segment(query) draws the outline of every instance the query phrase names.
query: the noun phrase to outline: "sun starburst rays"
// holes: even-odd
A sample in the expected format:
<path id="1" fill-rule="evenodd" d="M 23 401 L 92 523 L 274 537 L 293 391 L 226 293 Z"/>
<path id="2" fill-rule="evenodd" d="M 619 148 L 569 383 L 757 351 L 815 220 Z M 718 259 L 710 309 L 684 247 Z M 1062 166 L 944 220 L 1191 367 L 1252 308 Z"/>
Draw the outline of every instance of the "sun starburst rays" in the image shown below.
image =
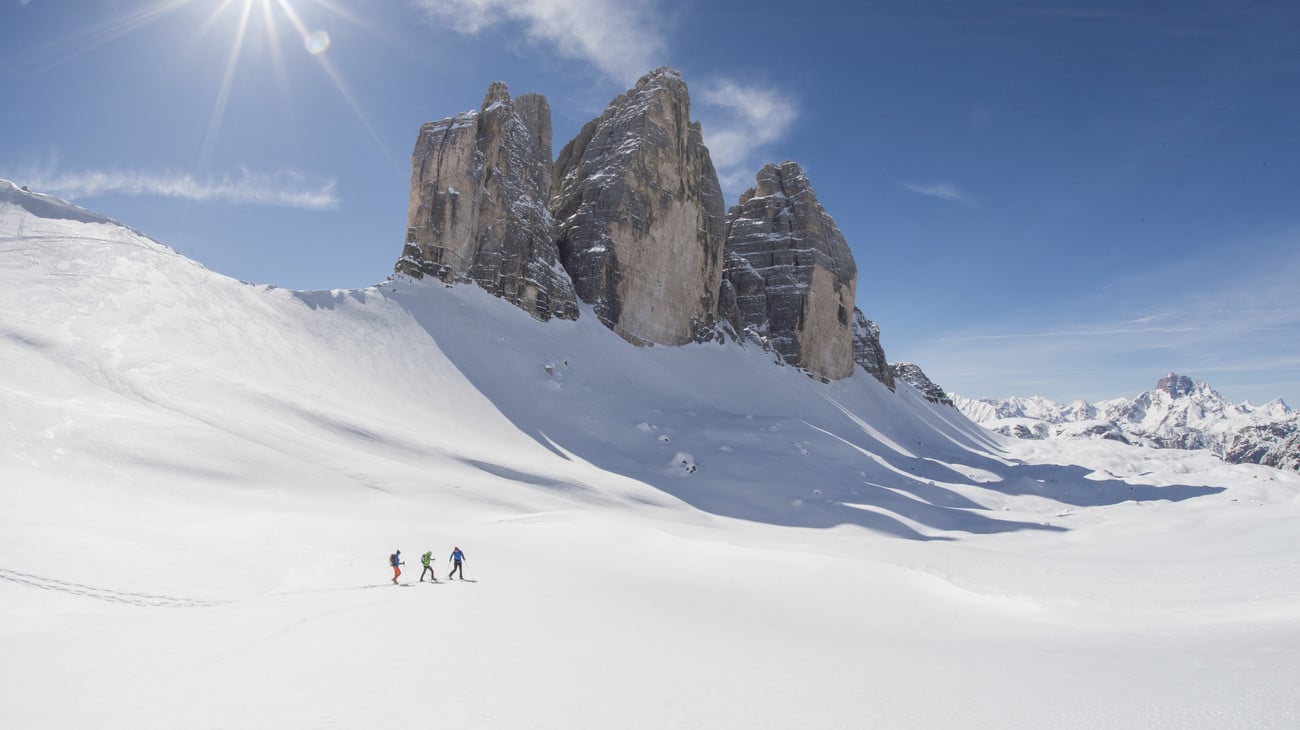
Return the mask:
<path id="1" fill-rule="evenodd" d="M 2 89 L 20 80 L 55 69 L 101 47 L 148 26 L 166 17 L 194 0 L 162 0 L 103 22 L 74 31 L 26 54 L 8 69 L 8 73 L 0 73 L 0 79 L 8 78 L 0 83 Z"/>
<path id="2" fill-rule="evenodd" d="M 372 124 L 349 89 L 344 79 L 324 53 L 313 53 L 313 55 L 367 133 L 378 147 L 394 170 L 400 176 L 404 174 L 401 167 L 390 153 Z M 308 42 L 312 34 L 289 0 L 275 0 L 293 27 L 304 39 L 304 43 Z M 330 7 L 328 3 L 322 3 L 326 8 Z"/>
<path id="3" fill-rule="evenodd" d="M 250 49 L 250 38 L 264 35 L 265 57 L 278 97 L 286 98 L 294 88 L 283 42 L 286 32 L 296 35 L 304 52 L 311 55 L 357 121 L 399 175 L 403 174 L 340 72 L 327 56 L 332 40 L 324 29 L 310 27 L 299 10 L 306 2 L 331 17 L 381 37 L 382 33 L 349 9 L 332 0 L 161 0 L 63 35 L 0 72 L 0 90 L 19 81 L 56 68 L 129 35 L 138 33 L 171 17 L 185 23 L 183 10 L 202 9 L 206 14 L 195 17 L 184 48 L 202 48 L 207 37 L 229 27 L 232 33 L 196 162 L 199 169 L 207 165 L 215 155 L 225 127 L 232 97 L 246 73 L 240 73 Z M 251 32 L 260 23 L 262 33 Z"/>
<path id="4" fill-rule="evenodd" d="M 241 56 L 252 8 L 253 0 L 244 0 L 230 53 L 201 149 L 198 166 L 203 167 L 207 162 L 223 121 L 233 81 Z"/>
<path id="5" fill-rule="evenodd" d="M 268 49 L 270 54 L 272 67 L 278 88 L 285 94 L 289 93 L 290 88 L 289 80 L 279 34 L 276 30 L 271 0 L 259 0 Z"/>

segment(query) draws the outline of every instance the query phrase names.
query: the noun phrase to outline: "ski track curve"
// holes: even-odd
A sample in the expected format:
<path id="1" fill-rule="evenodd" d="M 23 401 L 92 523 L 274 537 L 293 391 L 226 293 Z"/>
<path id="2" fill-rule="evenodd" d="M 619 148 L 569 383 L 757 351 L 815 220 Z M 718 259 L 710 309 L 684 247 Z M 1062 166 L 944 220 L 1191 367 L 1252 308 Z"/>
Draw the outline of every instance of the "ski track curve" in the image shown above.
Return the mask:
<path id="1" fill-rule="evenodd" d="M 144 593 L 127 592 L 34 575 L 0 567 L 0 579 L 40 589 L 73 594 L 96 600 L 146 607 L 203 608 L 227 604 L 230 601 L 213 601 Z"/>

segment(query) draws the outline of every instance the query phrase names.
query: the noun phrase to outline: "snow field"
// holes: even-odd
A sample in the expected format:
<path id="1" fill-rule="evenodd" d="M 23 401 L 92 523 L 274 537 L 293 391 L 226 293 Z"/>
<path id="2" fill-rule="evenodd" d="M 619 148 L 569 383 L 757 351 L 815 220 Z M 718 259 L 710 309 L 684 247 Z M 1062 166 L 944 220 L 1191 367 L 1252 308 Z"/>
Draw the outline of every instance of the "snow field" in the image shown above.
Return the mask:
<path id="1" fill-rule="evenodd" d="M 902 384 L 895 394 L 863 376 L 825 386 L 737 345 L 634 349 L 586 316 L 545 325 L 475 289 L 401 280 L 354 292 L 291 292 L 232 282 L 131 231 L 55 201 L 0 188 L 0 728 L 524 727 L 1294 728 L 1300 679 L 1300 475 L 1109 443 L 999 440 Z M 465 549 L 470 582 L 421 586 L 419 554 L 432 548 L 441 579 L 453 544 Z M 407 587 L 392 587 L 386 557 L 401 548 Z"/>

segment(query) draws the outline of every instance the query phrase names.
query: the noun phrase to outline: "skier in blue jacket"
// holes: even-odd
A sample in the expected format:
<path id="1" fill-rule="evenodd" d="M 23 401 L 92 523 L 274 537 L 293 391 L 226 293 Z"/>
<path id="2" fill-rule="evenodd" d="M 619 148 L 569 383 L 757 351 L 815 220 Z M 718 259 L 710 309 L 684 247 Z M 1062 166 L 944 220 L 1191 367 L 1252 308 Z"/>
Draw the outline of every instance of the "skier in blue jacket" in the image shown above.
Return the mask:
<path id="1" fill-rule="evenodd" d="M 464 581 L 464 575 L 462 562 L 466 557 L 459 547 L 455 547 L 449 558 L 453 565 L 448 577 L 449 581 L 453 575 L 459 574 L 459 579 Z"/>

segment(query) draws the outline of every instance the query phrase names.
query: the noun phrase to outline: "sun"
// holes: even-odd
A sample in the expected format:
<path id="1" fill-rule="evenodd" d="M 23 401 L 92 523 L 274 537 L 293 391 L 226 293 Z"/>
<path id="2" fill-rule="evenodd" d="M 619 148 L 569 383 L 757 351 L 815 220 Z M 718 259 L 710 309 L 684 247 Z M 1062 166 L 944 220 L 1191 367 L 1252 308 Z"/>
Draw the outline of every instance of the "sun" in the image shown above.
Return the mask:
<path id="1" fill-rule="evenodd" d="M 342 77 L 325 56 L 331 44 L 330 36 L 324 29 L 310 29 L 290 0 L 221 0 L 195 35 L 202 36 L 232 10 L 237 12 L 237 21 L 225 69 L 200 151 L 199 165 L 203 166 L 209 159 L 220 132 L 233 83 L 243 52 L 251 21 L 255 18 L 260 18 L 271 52 L 276 77 L 282 85 L 287 85 L 283 53 L 280 46 L 281 33 L 280 22 L 285 20 L 302 40 L 303 49 L 316 58 L 327 75 L 369 132 L 374 136 L 373 129 L 343 81 Z M 312 0 L 318 5 L 344 15 L 334 4 L 323 0 Z M 173 0 L 178 6 L 194 0 Z"/>
<path id="2" fill-rule="evenodd" d="M 231 10 L 237 11 L 238 18 L 225 70 L 200 154 L 200 165 L 206 163 L 219 134 L 230 92 L 251 22 L 256 17 L 265 30 L 276 76 L 282 85 L 288 86 L 283 54 L 280 47 L 281 21 L 287 22 L 301 40 L 303 49 L 314 58 L 367 133 L 384 154 L 390 164 L 399 175 L 403 174 L 401 167 L 387 149 L 342 76 L 326 55 L 333 41 L 326 30 L 309 27 L 291 0 L 221 0 L 199 32 L 203 33 L 209 24 L 214 24 Z M 357 17 L 331 0 L 310 0 L 310 3 L 355 26 L 364 25 Z M 197 0 L 170 0 L 181 4 Z"/>
<path id="3" fill-rule="evenodd" d="M 300 44 L 298 52 L 308 54 L 333 85 L 354 116 L 400 178 L 408 173 L 387 148 L 329 56 L 334 40 L 325 28 L 309 26 L 304 17 L 326 16 L 385 40 L 390 35 L 356 14 L 338 0 L 157 0 L 116 14 L 106 21 L 78 28 L 29 53 L 0 77 L 0 93 L 11 79 L 27 78 L 62 65 L 126 36 L 140 32 L 164 19 L 182 15 L 193 16 L 196 20 L 190 39 L 192 43 L 210 34 L 221 36 L 229 33 L 230 43 L 197 160 L 197 168 L 205 167 L 210 161 L 221 132 L 233 86 L 250 33 L 264 32 L 275 80 L 287 94 L 291 85 L 281 41 L 285 38 L 296 36 Z M 375 0 L 352 0 L 356 2 L 371 2 Z"/>
<path id="4" fill-rule="evenodd" d="M 286 92 L 290 84 L 282 42 L 283 38 L 296 36 L 300 44 L 298 52 L 308 54 L 332 83 L 353 114 L 399 174 L 403 174 L 393 155 L 389 153 L 340 73 L 328 57 L 334 40 L 326 29 L 309 25 L 304 16 L 324 16 L 373 33 L 383 34 L 336 0 L 159 0 L 113 16 L 111 20 L 74 30 L 49 45 L 30 54 L 14 70 L 14 77 L 26 77 L 61 65 L 130 34 L 134 34 L 184 10 L 195 11 L 196 23 L 190 37 L 192 42 L 210 35 L 229 35 L 230 44 L 199 153 L 198 166 L 203 167 L 209 162 L 220 134 L 234 83 L 251 32 L 264 32 L 275 80 Z"/>

